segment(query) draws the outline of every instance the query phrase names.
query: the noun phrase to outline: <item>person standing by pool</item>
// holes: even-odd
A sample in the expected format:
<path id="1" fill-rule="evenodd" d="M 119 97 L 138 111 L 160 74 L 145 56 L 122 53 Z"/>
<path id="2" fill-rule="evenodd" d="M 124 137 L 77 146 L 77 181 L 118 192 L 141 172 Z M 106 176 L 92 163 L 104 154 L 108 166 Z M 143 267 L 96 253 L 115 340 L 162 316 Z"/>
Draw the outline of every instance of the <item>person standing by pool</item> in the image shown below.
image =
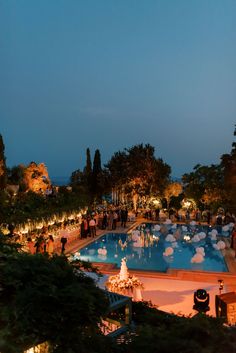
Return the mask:
<path id="1" fill-rule="evenodd" d="M 236 230 L 234 230 L 233 235 L 233 248 L 235 252 L 235 260 L 236 258 Z"/>
<path id="2" fill-rule="evenodd" d="M 46 250 L 49 256 L 52 256 L 54 251 L 54 240 L 52 235 L 49 235 L 48 242 L 47 240 L 46 246 Z"/>
<path id="3" fill-rule="evenodd" d="M 121 212 L 121 226 L 125 227 L 124 228 L 126 227 L 126 223 L 128 218 L 128 209 L 126 208 L 124 209 L 122 209 Z"/>
<path id="4" fill-rule="evenodd" d="M 107 225 L 107 212 L 105 212 L 107 211 L 103 212 L 102 227 L 102 229 L 106 229 Z"/>
<path id="5" fill-rule="evenodd" d="M 89 224 L 90 236 L 92 236 L 94 238 L 96 235 L 96 222 L 94 218 L 91 218 L 90 222 L 89 220 Z"/>
<path id="6" fill-rule="evenodd" d="M 64 254 L 65 250 L 65 246 L 67 242 L 67 232 L 65 224 L 63 226 L 63 230 L 61 232 L 61 254 Z"/>
<path id="7" fill-rule="evenodd" d="M 231 233 L 231 242 L 230 247 L 235 250 L 234 244 L 234 240 L 236 237 L 236 226 L 234 226 Z"/>
<path id="8" fill-rule="evenodd" d="M 208 209 L 207 212 L 207 222 L 209 226 L 211 222 L 211 213 Z"/>
<path id="9" fill-rule="evenodd" d="M 35 254 L 36 250 L 34 244 L 34 243 L 31 238 L 30 236 L 28 239 L 27 237 L 27 243 L 30 254 Z"/>

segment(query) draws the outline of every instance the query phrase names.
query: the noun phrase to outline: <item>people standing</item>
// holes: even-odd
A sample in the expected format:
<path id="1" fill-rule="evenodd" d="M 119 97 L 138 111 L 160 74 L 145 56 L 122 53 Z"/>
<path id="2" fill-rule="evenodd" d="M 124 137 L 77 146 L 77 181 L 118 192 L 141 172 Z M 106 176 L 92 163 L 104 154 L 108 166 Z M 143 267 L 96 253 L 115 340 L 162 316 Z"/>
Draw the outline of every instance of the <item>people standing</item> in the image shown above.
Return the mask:
<path id="1" fill-rule="evenodd" d="M 36 240 L 36 241 L 34 245 L 36 254 L 37 253 L 41 253 L 42 255 L 45 251 L 45 241 L 43 236 L 39 236 Z"/>
<path id="2" fill-rule="evenodd" d="M 232 232 L 232 236 L 233 248 L 235 252 L 235 260 L 236 258 L 236 229 L 234 226 L 234 231 Z"/>
<path id="3" fill-rule="evenodd" d="M 117 225 L 118 216 L 116 211 L 114 211 L 113 214 L 113 218 L 112 229 L 115 230 Z"/>
<path id="4" fill-rule="evenodd" d="M 67 233 L 66 226 L 67 225 L 63 224 L 61 232 L 60 231 L 61 238 L 60 243 L 61 241 L 61 254 L 64 254 L 65 250 L 65 248 L 67 241 Z"/>
<path id="5" fill-rule="evenodd" d="M 113 212 L 111 209 L 108 215 L 108 226 L 109 230 L 112 230 L 114 215 L 113 217 Z"/>
<path id="6" fill-rule="evenodd" d="M 28 249 L 30 253 L 31 254 L 35 254 L 36 250 L 34 244 L 34 243 L 30 237 L 28 238 L 27 239 L 27 243 Z"/>
<path id="7" fill-rule="evenodd" d="M 155 220 L 158 221 L 159 221 L 160 211 L 159 207 L 158 209 L 157 207 L 155 210 Z M 137 216 L 136 215 L 136 217 L 137 217 Z"/>
<path id="8" fill-rule="evenodd" d="M 102 225 L 102 229 L 106 229 L 107 225 L 107 213 L 106 210 L 103 214 Z"/>
<path id="9" fill-rule="evenodd" d="M 46 244 L 46 250 L 49 256 L 52 256 L 54 251 L 54 240 L 52 235 L 49 235 L 49 238 Z"/>
<path id="10" fill-rule="evenodd" d="M 234 226 L 231 233 L 231 242 L 230 246 L 232 249 L 236 249 L 234 247 L 234 240 L 236 237 L 236 226 Z"/>
<path id="11" fill-rule="evenodd" d="M 80 225 L 80 237 L 82 238 L 86 238 L 85 225 L 85 221 L 83 217 L 81 224 Z"/>
<path id="12" fill-rule="evenodd" d="M 126 227 L 126 223 L 128 218 L 128 209 L 126 208 L 124 209 L 122 209 L 121 212 L 121 226 L 125 227 L 124 228 Z"/>
<path id="13" fill-rule="evenodd" d="M 211 214 L 210 210 L 207 210 L 207 224 L 210 225 L 211 221 Z"/>
<path id="14" fill-rule="evenodd" d="M 62 235 L 61 240 L 61 254 L 64 254 L 65 250 L 65 246 L 67 242 L 67 237 L 64 235 Z"/>
<path id="15" fill-rule="evenodd" d="M 91 218 L 90 222 L 89 220 L 89 224 L 90 236 L 92 236 L 94 238 L 96 235 L 96 222 L 94 218 Z"/>

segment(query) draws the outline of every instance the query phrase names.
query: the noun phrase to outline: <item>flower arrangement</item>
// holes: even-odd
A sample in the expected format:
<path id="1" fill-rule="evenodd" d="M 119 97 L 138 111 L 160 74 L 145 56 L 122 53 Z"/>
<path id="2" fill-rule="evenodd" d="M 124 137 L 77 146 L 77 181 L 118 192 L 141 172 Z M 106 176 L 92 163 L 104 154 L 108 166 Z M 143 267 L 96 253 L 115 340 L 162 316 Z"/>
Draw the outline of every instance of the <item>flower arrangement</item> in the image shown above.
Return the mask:
<path id="1" fill-rule="evenodd" d="M 121 279 L 119 273 L 118 275 L 110 276 L 106 284 L 107 289 L 113 292 L 116 292 L 121 293 L 126 290 L 128 289 L 132 289 L 137 288 L 142 289 L 144 288 L 142 282 L 135 276 L 128 276 L 128 278 L 126 279 Z"/>

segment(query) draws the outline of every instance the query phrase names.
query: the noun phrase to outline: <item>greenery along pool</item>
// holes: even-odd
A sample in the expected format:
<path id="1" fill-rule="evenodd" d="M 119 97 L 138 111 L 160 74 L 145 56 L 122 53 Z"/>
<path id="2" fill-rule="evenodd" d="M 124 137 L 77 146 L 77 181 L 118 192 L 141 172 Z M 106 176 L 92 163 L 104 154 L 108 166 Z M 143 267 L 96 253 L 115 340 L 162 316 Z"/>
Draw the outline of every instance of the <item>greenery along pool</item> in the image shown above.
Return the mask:
<path id="1" fill-rule="evenodd" d="M 133 231 L 132 234 L 120 234 L 110 233 L 104 235 L 79 251 L 74 255 L 81 259 L 93 262 L 116 263 L 120 268 L 121 259 L 126 256 L 128 268 L 132 269 L 149 270 L 162 272 L 166 272 L 169 268 L 178 269 L 198 270 L 218 272 L 227 272 L 228 269 L 221 251 L 217 249 L 217 244 L 219 240 L 218 236 L 211 233 L 212 231 L 210 227 L 198 226 L 145 224 Z M 199 253 L 203 254 L 202 258 Z M 195 260 L 191 260 L 195 257 Z"/>

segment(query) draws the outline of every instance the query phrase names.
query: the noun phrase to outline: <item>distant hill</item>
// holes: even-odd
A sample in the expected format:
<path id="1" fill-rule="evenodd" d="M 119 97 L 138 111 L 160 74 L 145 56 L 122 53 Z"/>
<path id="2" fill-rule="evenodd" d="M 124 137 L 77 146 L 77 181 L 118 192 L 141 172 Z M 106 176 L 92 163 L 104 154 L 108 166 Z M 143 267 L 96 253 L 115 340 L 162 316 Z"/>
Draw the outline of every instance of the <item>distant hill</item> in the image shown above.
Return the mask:
<path id="1" fill-rule="evenodd" d="M 69 183 L 69 178 L 67 177 L 63 177 L 58 176 L 54 177 L 51 177 L 51 181 L 53 185 L 58 186 L 68 185 Z"/>

